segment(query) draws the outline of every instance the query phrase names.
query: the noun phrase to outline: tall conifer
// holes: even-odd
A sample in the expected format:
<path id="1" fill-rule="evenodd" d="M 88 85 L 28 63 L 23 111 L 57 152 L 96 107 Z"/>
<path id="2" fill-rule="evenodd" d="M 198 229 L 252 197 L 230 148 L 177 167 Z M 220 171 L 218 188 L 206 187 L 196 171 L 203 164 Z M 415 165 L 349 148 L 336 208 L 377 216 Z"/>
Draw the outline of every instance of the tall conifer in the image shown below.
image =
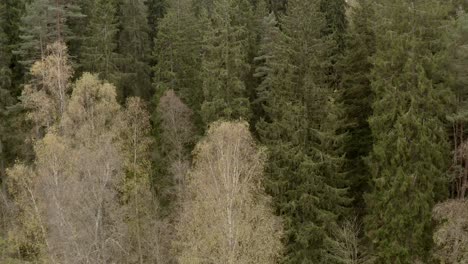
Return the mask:
<path id="1" fill-rule="evenodd" d="M 229 119 L 246 118 L 250 118 L 251 111 L 245 82 L 249 72 L 248 56 L 250 40 L 250 34 L 248 26 L 249 20 L 253 11 L 252 6 L 248 0 L 222 0 L 213 2 L 213 9 L 210 18 L 210 22 L 204 36 L 204 46 L 205 52 L 202 64 L 203 75 L 203 85 L 204 101 L 201 108 L 202 117 L 206 125 L 221 118 Z"/>
<path id="2" fill-rule="evenodd" d="M 79 6 L 72 0 L 32 0 L 26 4 L 26 14 L 22 17 L 21 34 L 21 43 L 16 52 L 21 58 L 21 62 L 27 69 L 36 61 L 45 56 L 46 52 L 46 47 L 56 41 L 61 41 L 68 42 L 76 37 L 76 34 L 71 31 L 67 22 L 71 19 L 83 17 Z"/>
<path id="3" fill-rule="evenodd" d="M 121 0 L 120 7 L 120 23 L 121 29 L 119 35 L 119 48 L 118 50 L 121 55 L 119 67 L 121 77 L 119 86 L 121 99 L 131 96 L 139 96 L 147 99 L 152 95 L 151 80 L 151 69 L 149 65 L 150 52 L 150 48 L 149 30 L 147 18 L 148 11 L 144 0 Z"/>
<path id="4" fill-rule="evenodd" d="M 342 106 L 338 103 L 339 91 L 333 89 L 328 82 L 327 69 L 331 63 L 330 50 L 334 43 L 322 37 L 322 31 L 325 26 L 325 16 L 320 10 L 320 1 L 289 1 L 287 14 L 282 21 L 283 34 L 275 26 L 274 18 L 270 16 L 266 21 L 266 34 L 263 38 L 260 59 L 264 60 L 264 64 L 256 73 L 264 78 L 259 88 L 260 97 L 266 114 L 265 119 L 257 125 L 263 143 L 269 147 L 270 157 L 267 169 L 269 190 L 273 195 L 279 213 L 286 219 L 287 245 L 286 263 L 319 263 L 327 261 L 326 247 L 330 240 L 331 231 L 337 226 L 338 217 L 345 211 L 343 207 L 348 201 L 344 187 L 342 168 L 343 163 L 342 144 L 343 136 L 338 132 L 342 125 L 343 117 Z"/>
<path id="5" fill-rule="evenodd" d="M 443 123 L 446 113 L 442 96 L 448 89 L 438 81 L 437 66 L 442 45 L 440 35 L 448 11 L 447 4 L 434 0 L 386 0 L 377 2 L 376 15 L 376 52 L 372 61 L 374 65 L 371 77 L 372 89 L 375 94 L 373 113 L 370 122 L 374 144 L 369 160 L 370 171 L 372 176 L 372 191 L 365 197 L 368 213 L 365 219 L 367 234 L 372 244 L 372 248 L 380 263 L 428 263 L 428 250 L 431 244 L 431 210 L 444 185 L 443 178 L 447 168 L 448 151 L 447 136 Z"/>
<path id="6" fill-rule="evenodd" d="M 364 160 L 368 155 L 372 147 L 372 137 L 369 125 L 368 120 L 372 112 L 371 106 L 373 97 L 370 82 L 370 73 L 372 69 L 371 57 L 375 52 L 375 36 L 372 26 L 373 8 L 372 1 L 366 0 L 360 0 L 355 3 L 350 11 L 350 26 L 345 41 L 346 49 L 340 65 L 342 73 L 343 102 L 346 108 L 346 113 L 348 122 L 347 129 L 349 137 L 345 145 L 347 160 L 348 177 L 351 187 L 351 194 L 354 199 L 354 205 L 358 209 L 358 213 L 363 213 L 363 192 L 367 189 L 369 178 L 369 172 Z"/>
<path id="7" fill-rule="evenodd" d="M 90 72 L 99 74 L 101 78 L 109 81 L 113 81 L 117 78 L 116 74 L 117 68 L 117 55 L 116 51 L 117 45 L 117 40 L 118 26 L 116 0 L 97 0 L 90 3 L 88 18 L 89 20 L 87 27 L 86 35 L 81 50 L 81 59 L 80 61 L 84 70 Z"/>

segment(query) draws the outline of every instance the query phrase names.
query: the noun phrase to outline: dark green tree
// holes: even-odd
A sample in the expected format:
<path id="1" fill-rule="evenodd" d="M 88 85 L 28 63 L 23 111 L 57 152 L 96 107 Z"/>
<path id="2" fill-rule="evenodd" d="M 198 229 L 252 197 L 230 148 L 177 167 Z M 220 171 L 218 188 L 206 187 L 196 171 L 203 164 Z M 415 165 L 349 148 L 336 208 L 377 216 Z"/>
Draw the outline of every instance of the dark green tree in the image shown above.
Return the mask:
<path id="1" fill-rule="evenodd" d="M 68 43 L 77 38 L 76 32 L 71 32 L 68 22 L 73 19 L 77 19 L 83 17 L 79 6 L 75 4 L 75 0 L 32 0 L 26 4 L 26 12 L 22 18 L 21 29 L 21 44 L 15 52 L 21 57 L 21 63 L 28 69 L 36 61 L 45 55 L 47 45 L 54 43 L 56 41 L 64 41 Z"/>
<path id="2" fill-rule="evenodd" d="M 431 211 L 434 204 L 446 191 L 444 178 L 447 170 L 450 156 L 448 152 L 447 135 L 443 121 L 447 113 L 444 96 L 448 91 L 447 86 L 438 79 L 438 68 L 444 45 L 441 35 L 449 9 L 449 3 L 435 0 L 386 0 L 377 2 L 375 21 L 376 31 L 376 52 L 372 61 L 374 66 L 371 76 L 371 83 L 374 94 L 373 113 L 370 122 L 374 144 L 368 163 L 372 178 L 372 191 L 365 196 L 368 214 L 365 219 L 366 232 L 378 263 L 429 263 L 428 257 L 432 239 Z"/>
<path id="3" fill-rule="evenodd" d="M 153 115 L 153 131 L 157 143 L 154 149 L 155 169 L 153 174 L 156 192 L 161 202 L 161 209 L 165 211 L 175 204 L 174 177 L 170 167 L 174 164 L 173 152 L 177 149 L 172 140 L 182 144 L 185 152 L 190 152 L 191 146 L 173 137 L 179 137 L 181 133 L 169 133 L 174 127 L 168 125 L 170 118 L 174 124 L 191 122 L 195 121 L 200 131 L 204 128 L 200 115 L 200 109 L 203 99 L 201 72 L 201 59 L 203 35 L 203 28 L 206 24 L 206 20 L 200 19 L 195 16 L 193 5 L 193 0 L 169 0 L 166 15 L 159 22 L 159 28 L 153 53 L 154 60 L 158 63 L 153 67 L 154 75 L 154 85 L 156 92 L 153 102 L 157 109 Z M 178 121 L 182 113 L 191 111 L 190 118 L 186 118 L 185 122 Z M 171 117 L 167 117 L 170 112 L 177 113 Z"/>
<path id="4" fill-rule="evenodd" d="M 336 42 L 335 46 L 337 50 L 336 52 L 340 53 L 344 51 L 345 47 L 345 36 L 347 31 L 347 27 L 348 23 L 346 14 L 347 4 L 347 0 L 321 0 L 320 7 L 325 16 L 325 26 L 322 30 L 322 34 L 330 36 Z"/>
<path id="5" fill-rule="evenodd" d="M 15 106 L 17 102 L 16 98 L 20 93 L 20 84 L 22 80 L 23 71 L 16 55 L 12 51 L 16 48 L 20 41 L 19 34 L 20 36 L 19 28 L 21 15 L 24 9 L 24 5 L 23 1 L 6 0 L 0 3 L 0 183 L 5 174 L 5 168 L 9 167 L 22 153 L 21 150 L 24 145 L 23 143 L 24 139 L 21 130 L 22 130 L 20 121 L 22 117 Z"/>
<path id="6" fill-rule="evenodd" d="M 160 20 L 165 16 L 166 12 L 166 10 L 170 4 L 171 1 L 165 0 L 146 0 L 146 4 L 148 8 L 148 23 L 150 30 L 149 35 L 151 40 L 155 40 L 156 37 L 158 33 Z"/>
<path id="7" fill-rule="evenodd" d="M 210 22 L 204 34 L 204 47 L 205 53 L 203 57 L 202 66 L 203 87 L 204 101 L 201 107 L 201 115 L 206 125 L 219 119 L 236 119 L 241 118 L 250 119 L 251 113 L 246 84 L 246 79 L 250 73 L 249 64 L 249 50 L 251 42 L 251 33 L 249 30 L 249 24 L 251 21 L 253 10 L 251 3 L 247 0 L 222 0 L 213 2 L 213 8 L 210 18 Z"/>
<path id="8" fill-rule="evenodd" d="M 5 142 L 6 144 L 6 137 L 8 133 L 6 130 L 7 112 L 6 108 L 11 105 L 12 99 L 9 88 L 11 87 L 11 70 L 10 68 L 11 54 L 8 48 L 8 39 L 4 27 L 7 23 L 5 20 L 6 14 L 5 15 L 6 8 L 3 2 L 0 5 L 0 184 L 3 179 L 5 175 L 6 163 L 7 158 L 6 155 Z"/>
<path id="9" fill-rule="evenodd" d="M 148 13 L 147 7 L 144 0 L 121 0 L 120 7 L 120 23 L 121 29 L 119 35 L 119 40 L 118 51 L 121 55 L 119 59 L 119 68 L 121 77 L 119 84 L 119 94 L 122 99 L 132 96 L 139 96 L 148 100 L 153 92 L 151 84 L 151 68 L 149 65 L 149 61 L 151 53 L 151 43 L 149 37 L 149 29 L 147 17 Z"/>
<path id="10" fill-rule="evenodd" d="M 81 48 L 81 54 L 80 63 L 85 71 L 91 72 L 99 74 L 101 78 L 110 81 L 116 81 L 119 76 L 116 76 L 117 68 L 117 60 L 118 54 L 116 53 L 117 45 L 118 24 L 117 17 L 117 9 L 115 0 L 95 0 L 90 3 L 88 17 L 89 21 L 86 30 L 86 35 L 83 40 L 83 44 Z"/>
<path id="11" fill-rule="evenodd" d="M 270 15 L 265 21 L 265 34 L 262 41 L 260 58 L 263 62 L 256 72 L 263 80 L 259 88 L 259 98 L 262 103 L 266 116 L 257 126 L 262 142 L 269 148 L 269 160 L 267 168 L 267 186 L 274 199 L 279 214 L 286 219 L 286 263 L 332 263 L 327 254 L 327 247 L 331 240 L 331 231 L 337 227 L 339 218 L 346 210 L 344 206 L 349 202 L 346 193 L 343 169 L 343 144 L 344 136 L 339 132 L 343 125 L 343 107 L 339 102 L 340 94 L 328 81 L 327 70 L 331 63 L 330 53 L 334 42 L 322 37 L 322 31 L 325 26 L 325 16 L 320 10 L 320 1 L 307 1 L 293 0 L 289 1 L 287 13 L 282 19 L 282 33 L 275 25 L 274 16 Z"/>
<path id="12" fill-rule="evenodd" d="M 187 103 L 194 111 L 198 113 L 203 99 L 201 73 L 201 59 L 203 35 L 203 28 L 206 24 L 203 20 L 196 17 L 193 11 L 193 0 L 171 0 L 165 17 L 160 21 L 158 34 L 155 40 L 155 45 L 153 54 L 154 58 L 157 62 L 153 69 L 154 71 L 154 83 L 158 96 L 169 89 L 176 91 L 183 101 Z"/>
<path id="13" fill-rule="evenodd" d="M 373 142 L 368 120 L 372 113 L 372 102 L 373 98 L 370 82 L 370 75 L 372 68 L 371 58 L 375 52 L 375 36 L 372 27 L 373 8 L 372 1 L 366 0 L 358 0 L 350 11 L 350 25 L 345 41 L 346 49 L 343 55 L 343 59 L 340 63 L 340 70 L 342 73 L 343 102 L 346 108 L 346 112 L 348 123 L 347 131 L 349 136 L 346 142 L 345 147 L 347 158 L 347 169 L 348 173 L 347 177 L 350 181 L 351 190 L 350 193 L 354 200 L 354 206 L 357 210 L 358 214 L 362 214 L 364 207 L 363 194 L 368 187 L 369 177 L 369 172 L 364 160 L 369 155 Z"/>
<path id="14" fill-rule="evenodd" d="M 20 57 L 12 52 L 17 49 L 21 41 L 20 36 L 20 32 L 21 18 L 24 12 L 25 8 L 25 0 L 4 0 L 3 8 L 0 12 L 3 12 L 2 15 L 3 18 L 2 27 L 5 34 L 2 45 L 7 45 L 3 47 L 10 54 L 9 67 L 11 71 L 11 86 L 10 90 L 12 94 L 12 96 L 17 97 L 20 93 L 20 86 L 23 81 L 24 70 L 19 61 Z M 3 62 L 7 63 L 9 60 L 4 60 Z"/>

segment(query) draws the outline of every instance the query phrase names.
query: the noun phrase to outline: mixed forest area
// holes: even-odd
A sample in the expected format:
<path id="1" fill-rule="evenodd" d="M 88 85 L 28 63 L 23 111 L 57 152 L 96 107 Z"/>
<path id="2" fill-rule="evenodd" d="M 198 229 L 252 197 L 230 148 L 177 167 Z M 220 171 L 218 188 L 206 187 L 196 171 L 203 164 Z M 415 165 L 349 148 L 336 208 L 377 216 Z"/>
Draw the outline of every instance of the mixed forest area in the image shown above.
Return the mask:
<path id="1" fill-rule="evenodd" d="M 126 263 L 237 264 L 468 264 L 468 0 L 0 0 L 0 264 L 81 264 Z"/>

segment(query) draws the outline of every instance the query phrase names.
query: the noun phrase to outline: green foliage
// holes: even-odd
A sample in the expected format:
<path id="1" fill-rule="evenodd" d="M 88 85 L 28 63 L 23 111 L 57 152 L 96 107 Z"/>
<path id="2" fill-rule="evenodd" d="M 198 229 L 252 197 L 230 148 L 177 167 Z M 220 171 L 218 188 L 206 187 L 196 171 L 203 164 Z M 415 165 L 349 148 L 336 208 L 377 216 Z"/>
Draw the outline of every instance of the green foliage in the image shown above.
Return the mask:
<path id="1" fill-rule="evenodd" d="M 72 32 L 67 22 L 71 19 L 82 17 L 80 7 L 74 4 L 74 1 L 70 0 L 57 1 L 53 0 L 32 0 L 26 4 L 26 11 L 22 19 L 20 36 L 22 41 L 16 52 L 21 58 L 21 62 L 27 69 L 36 61 L 45 56 L 46 46 L 56 41 L 63 41 L 68 42 L 76 37 L 76 33 Z"/>
<path id="2" fill-rule="evenodd" d="M 22 2 L 9 0 L 0 3 L 0 185 L 5 175 L 5 170 L 16 158 L 19 154 L 19 150 L 23 139 L 16 130 L 19 130 L 19 123 L 15 121 L 19 116 L 13 107 L 16 102 L 15 98 L 18 94 L 18 84 L 21 80 L 21 70 L 17 61 L 17 57 L 11 52 L 17 43 L 19 34 L 18 29 Z"/>
<path id="3" fill-rule="evenodd" d="M 325 26 L 322 30 L 322 34 L 331 36 L 336 43 L 336 48 L 338 52 L 343 52 L 345 45 L 345 37 L 348 23 L 346 15 L 347 1 L 345 0 L 321 0 L 320 6 L 320 10 L 324 13 L 325 17 Z"/>
<path id="4" fill-rule="evenodd" d="M 273 195 L 279 213 L 286 219 L 287 247 L 286 263 L 315 263 L 326 262 L 326 246 L 330 241 L 331 231 L 337 227 L 337 220 L 344 211 L 344 206 L 347 201 L 342 170 L 343 162 L 342 144 L 343 136 L 338 132 L 343 125 L 343 108 L 337 100 L 340 96 L 338 91 L 332 88 L 328 82 L 327 69 L 330 64 L 329 52 L 333 44 L 326 38 L 322 38 L 321 32 L 325 25 L 325 16 L 320 10 L 319 1 L 289 1 L 288 11 L 282 22 L 283 34 L 275 26 L 274 17 L 270 15 L 266 20 L 266 28 L 262 43 L 260 59 L 264 61 L 263 66 L 257 70 L 257 75 L 264 78 L 259 88 L 259 95 L 266 113 L 266 119 L 257 125 L 263 143 L 269 147 L 270 159 L 267 168 L 269 190 Z"/>
<path id="5" fill-rule="evenodd" d="M 170 89 L 174 90 L 192 109 L 198 113 L 203 99 L 201 73 L 201 58 L 203 35 L 203 28 L 206 24 L 204 20 L 199 20 L 195 15 L 192 8 L 193 0 L 174 0 L 169 2 L 170 5 L 165 16 L 159 23 L 159 29 L 153 54 L 156 64 L 153 68 L 154 72 L 154 84 L 158 95 L 162 95 L 166 91 Z"/>
<path id="6" fill-rule="evenodd" d="M 367 166 L 363 160 L 367 157 L 372 147 L 373 142 L 368 120 L 372 113 L 371 103 L 373 99 L 369 76 L 372 69 L 371 57 L 375 52 L 375 37 L 371 23 L 373 16 L 373 10 L 372 1 L 366 0 L 359 0 L 356 5 L 352 7 L 350 14 L 351 21 L 345 41 L 346 50 L 340 63 L 342 74 L 343 102 L 346 108 L 347 119 L 348 123 L 347 129 L 349 137 L 345 144 L 347 159 L 348 178 L 350 178 L 351 194 L 354 199 L 353 203 L 354 207 L 358 209 L 358 213 L 363 213 L 364 202 L 362 196 L 364 191 L 368 188 L 369 174 Z"/>
<path id="7" fill-rule="evenodd" d="M 150 34 L 149 32 L 150 38 L 151 40 L 155 40 L 159 30 L 159 26 L 160 20 L 164 18 L 165 17 L 167 8 L 171 1 L 165 0 L 146 0 L 146 4 L 148 8 L 148 23 L 150 30 Z"/>
<path id="8" fill-rule="evenodd" d="M 205 53 L 203 58 L 202 67 L 203 87 L 204 101 L 201 107 L 201 115 L 206 125 L 219 119 L 235 119 L 242 118 L 249 119 L 251 114 L 250 105 L 248 98 L 246 83 L 245 83 L 249 69 L 248 56 L 250 41 L 249 22 L 248 18 L 252 17 L 253 8 L 249 1 L 245 0 L 223 0 L 214 2 L 209 24 L 204 35 L 204 47 Z"/>
<path id="9" fill-rule="evenodd" d="M 444 106 L 447 87 L 437 81 L 438 57 L 443 46 L 440 37 L 448 10 L 447 5 L 437 1 L 419 1 L 387 0 L 378 2 L 376 13 L 376 52 L 372 61 L 374 66 L 371 77 L 372 89 L 375 95 L 373 106 L 373 114 L 369 121 L 374 141 L 373 149 L 368 161 L 372 178 L 372 191 L 365 197 L 368 213 L 365 219 L 366 230 L 378 263 L 413 263 L 418 262 L 428 263 L 428 250 L 431 244 L 431 211 L 436 199 L 444 193 L 444 174 L 447 170 L 449 157 L 446 131 L 443 122 L 446 112 Z"/>
<path id="10" fill-rule="evenodd" d="M 120 7 L 120 23 L 121 29 L 119 33 L 119 52 L 121 56 L 119 59 L 119 68 L 121 77 L 119 84 L 119 94 L 122 99 L 132 96 L 139 96 L 146 99 L 150 98 L 152 94 L 150 74 L 151 74 L 151 69 L 148 64 L 150 53 L 150 49 L 149 28 L 147 18 L 147 7 L 144 0 L 121 0 Z"/>
<path id="11" fill-rule="evenodd" d="M 81 55 L 80 62 L 84 70 L 90 72 L 98 73 L 102 79 L 113 81 L 117 79 L 117 53 L 116 55 L 118 26 L 117 15 L 117 10 L 115 0 L 97 0 L 91 2 L 89 9 L 88 22 L 86 34 L 81 49 Z"/>

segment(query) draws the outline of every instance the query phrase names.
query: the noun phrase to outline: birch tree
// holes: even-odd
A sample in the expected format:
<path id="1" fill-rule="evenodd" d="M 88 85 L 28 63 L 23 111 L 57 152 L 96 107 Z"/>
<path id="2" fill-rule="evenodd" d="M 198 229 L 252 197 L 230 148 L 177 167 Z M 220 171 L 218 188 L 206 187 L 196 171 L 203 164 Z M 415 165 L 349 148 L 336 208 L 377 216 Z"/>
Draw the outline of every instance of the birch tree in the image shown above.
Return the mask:
<path id="1" fill-rule="evenodd" d="M 256 146 L 246 123 L 215 123 L 209 128 L 206 138 L 196 146 L 194 165 L 189 176 L 182 206 L 182 211 L 177 224 L 178 257 L 179 263 L 276 263 L 280 256 L 282 248 L 280 240 L 281 236 L 281 220 L 274 216 L 270 204 L 270 199 L 264 192 L 262 185 L 264 152 Z"/>
<path id="2" fill-rule="evenodd" d="M 124 160 L 124 167 L 126 174 L 123 184 L 123 198 L 125 218 L 128 229 L 128 240 L 130 255 L 128 259 L 128 263 L 163 263 L 162 256 L 165 247 L 161 246 L 160 236 L 161 230 L 161 224 L 157 217 L 157 212 L 158 206 L 152 192 L 150 179 L 152 167 L 150 161 L 151 149 L 153 142 L 150 136 L 151 128 L 149 114 L 143 101 L 140 98 L 132 97 L 127 100 L 126 108 L 123 113 L 122 134 L 122 152 Z"/>
<path id="3" fill-rule="evenodd" d="M 66 45 L 60 41 L 55 43 L 47 47 L 47 56 L 40 60 L 34 63 L 31 69 L 32 80 L 24 88 L 21 98 L 23 106 L 28 110 L 27 118 L 34 123 L 36 130 L 42 127 L 48 128 L 58 123 L 59 119 L 65 111 L 68 99 L 68 93 L 70 90 L 70 78 L 72 77 L 73 71 L 70 63 Z"/>

